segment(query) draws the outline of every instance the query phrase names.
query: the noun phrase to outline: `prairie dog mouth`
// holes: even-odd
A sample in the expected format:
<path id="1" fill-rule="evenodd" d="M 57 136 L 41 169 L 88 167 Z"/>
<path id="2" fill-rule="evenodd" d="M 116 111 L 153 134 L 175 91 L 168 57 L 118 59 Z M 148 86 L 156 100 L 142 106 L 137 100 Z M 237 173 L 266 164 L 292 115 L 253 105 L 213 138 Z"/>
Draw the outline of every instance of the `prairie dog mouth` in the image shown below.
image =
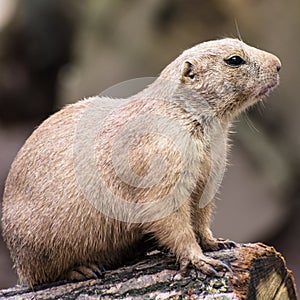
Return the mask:
<path id="1" fill-rule="evenodd" d="M 269 93 L 275 89 L 279 84 L 280 83 L 279 76 L 274 82 L 265 86 L 261 88 L 257 96 L 259 98 L 261 98 L 269 95 Z"/>

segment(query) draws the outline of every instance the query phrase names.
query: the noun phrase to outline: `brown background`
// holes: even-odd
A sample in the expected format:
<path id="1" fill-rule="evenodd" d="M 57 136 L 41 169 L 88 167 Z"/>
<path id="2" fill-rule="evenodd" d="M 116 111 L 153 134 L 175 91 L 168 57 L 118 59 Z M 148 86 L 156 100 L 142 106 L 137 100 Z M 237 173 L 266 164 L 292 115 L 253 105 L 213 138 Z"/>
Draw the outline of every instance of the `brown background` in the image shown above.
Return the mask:
<path id="1" fill-rule="evenodd" d="M 260 106 L 247 112 L 236 121 L 229 167 L 224 179 L 217 203 L 216 217 L 213 226 L 216 235 L 242 242 L 261 241 L 274 245 L 285 256 L 289 268 L 294 271 L 296 282 L 300 280 L 300 221 L 300 190 L 299 186 L 300 146 L 299 129 L 300 103 L 299 99 L 300 35 L 300 0 L 211 0 L 179 0 L 109 1 L 85 0 L 1 0 L 0 5 L 0 192 L 2 196 L 5 178 L 12 160 L 26 138 L 38 123 L 64 104 L 74 102 L 83 97 L 97 94 L 109 87 L 125 80 L 147 76 L 157 76 L 163 67 L 176 57 L 181 51 L 201 41 L 228 36 L 237 37 L 237 23 L 244 42 L 277 54 L 282 61 L 281 84 L 266 102 L 264 108 Z M 4 243 L 0 239 L 0 288 L 14 285 L 17 281 Z"/>

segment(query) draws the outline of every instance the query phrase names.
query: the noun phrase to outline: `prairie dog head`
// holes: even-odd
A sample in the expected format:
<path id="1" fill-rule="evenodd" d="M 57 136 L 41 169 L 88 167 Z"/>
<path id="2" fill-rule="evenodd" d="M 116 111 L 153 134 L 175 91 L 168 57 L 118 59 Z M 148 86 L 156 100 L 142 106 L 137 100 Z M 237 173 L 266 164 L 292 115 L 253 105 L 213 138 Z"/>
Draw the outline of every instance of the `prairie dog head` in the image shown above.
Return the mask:
<path id="1" fill-rule="evenodd" d="M 195 115 L 199 107 L 197 101 L 204 100 L 207 102 L 214 115 L 223 121 L 230 121 L 242 111 L 249 106 L 262 99 L 279 84 L 279 71 L 281 67 L 280 60 L 274 55 L 250 46 L 236 39 L 225 38 L 225 39 L 205 42 L 195 46 L 183 52 L 175 61 L 165 68 L 161 74 L 163 78 L 169 78 L 178 82 L 180 88 L 192 91 L 193 96 L 186 100 L 184 104 L 186 110 Z"/>

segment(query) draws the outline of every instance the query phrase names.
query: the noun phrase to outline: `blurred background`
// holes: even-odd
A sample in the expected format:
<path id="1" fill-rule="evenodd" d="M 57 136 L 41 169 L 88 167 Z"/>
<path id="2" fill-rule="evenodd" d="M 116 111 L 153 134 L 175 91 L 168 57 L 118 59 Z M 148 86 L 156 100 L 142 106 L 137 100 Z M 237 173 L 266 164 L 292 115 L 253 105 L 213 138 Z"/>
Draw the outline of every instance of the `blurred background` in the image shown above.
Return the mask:
<path id="1" fill-rule="evenodd" d="M 236 134 L 232 136 L 233 143 L 228 170 L 225 176 L 219 196 L 213 228 L 215 235 L 241 242 L 261 241 L 274 246 L 282 253 L 300 286 L 300 170 L 300 120 L 299 82 L 300 74 L 300 0 L 210 0 L 146 0 L 142 1 L 104 0 L 0 0 L 0 203 L 2 199 L 4 184 L 11 162 L 27 137 L 42 120 L 66 104 L 99 93 L 113 85 L 128 79 L 147 76 L 157 76 L 162 69 L 185 49 L 202 41 L 224 37 L 238 37 L 237 24 L 243 40 L 252 45 L 276 54 L 282 60 L 281 85 L 265 103 L 265 107 L 259 105 L 239 118 L 235 125 Z M 0 288 L 13 286 L 17 281 L 6 247 L 0 237 Z"/>

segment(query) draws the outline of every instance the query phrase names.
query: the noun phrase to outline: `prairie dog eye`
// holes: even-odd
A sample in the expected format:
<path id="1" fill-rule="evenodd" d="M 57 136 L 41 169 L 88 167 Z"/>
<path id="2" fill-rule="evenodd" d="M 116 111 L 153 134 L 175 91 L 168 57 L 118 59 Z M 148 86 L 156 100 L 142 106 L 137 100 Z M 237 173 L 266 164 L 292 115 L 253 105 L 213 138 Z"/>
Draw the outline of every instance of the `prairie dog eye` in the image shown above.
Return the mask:
<path id="1" fill-rule="evenodd" d="M 239 67 L 241 65 L 246 63 L 244 59 L 243 59 L 239 56 L 235 55 L 228 58 L 229 59 L 224 59 L 225 62 L 230 66 L 235 67 Z"/>

